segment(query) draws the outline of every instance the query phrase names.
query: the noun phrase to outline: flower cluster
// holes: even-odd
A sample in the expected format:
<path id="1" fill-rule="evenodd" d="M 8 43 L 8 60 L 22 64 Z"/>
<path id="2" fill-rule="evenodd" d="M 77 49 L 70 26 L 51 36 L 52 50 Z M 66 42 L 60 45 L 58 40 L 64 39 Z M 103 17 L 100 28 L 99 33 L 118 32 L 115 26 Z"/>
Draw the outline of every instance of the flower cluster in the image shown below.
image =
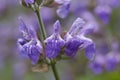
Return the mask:
<path id="1" fill-rule="evenodd" d="M 44 54 L 44 50 L 45 52 L 46 58 L 52 59 L 56 58 L 61 55 L 66 55 L 70 57 L 74 57 L 76 54 L 79 48 L 80 49 L 85 49 L 86 57 L 91 60 L 91 58 L 92 60 L 95 52 L 95 46 L 93 42 L 90 38 L 84 37 L 89 34 L 94 31 L 93 25 L 87 24 L 83 19 L 79 18 L 77 18 L 72 25 L 70 29 L 65 35 L 66 36 L 61 37 L 60 32 L 61 25 L 60 24 L 59 20 L 57 20 L 53 26 L 54 28 L 54 33 L 43 41 L 43 43 L 40 42 L 40 39 L 39 41 L 36 35 L 36 33 L 35 31 L 31 26 L 27 27 L 23 21 L 23 20 L 20 19 L 20 33 L 22 34 L 21 38 L 18 39 L 18 45 L 20 53 L 21 54 L 26 56 L 29 57 L 29 58 L 33 64 L 35 64 L 40 60 L 40 56 Z M 43 44 L 45 44 L 44 48 L 43 45 Z M 61 54 L 62 51 L 64 54 Z"/>
<path id="2" fill-rule="evenodd" d="M 108 38 L 108 36 L 106 37 L 104 33 L 104 29 L 100 30 L 102 25 L 103 26 L 109 26 L 110 19 L 112 18 L 111 15 L 114 9 L 118 9 L 116 8 L 120 5 L 118 0 L 105 0 L 107 1 L 101 0 L 89 0 L 91 1 L 85 0 L 81 0 L 79 1 L 75 0 L 71 2 L 71 0 L 21 0 L 24 1 L 25 6 L 30 8 L 36 13 L 40 26 L 41 33 L 39 37 L 43 39 L 38 39 L 38 37 L 35 33 L 38 32 L 33 29 L 35 28 L 27 27 L 24 22 L 20 19 L 20 31 L 22 35 L 20 39 L 18 39 L 18 44 L 19 50 L 22 55 L 27 56 L 31 60 L 33 64 L 37 64 L 41 62 L 46 64 L 47 63 L 51 65 L 56 63 L 58 60 L 62 60 L 64 58 L 71 58 L 75 56 L 79 50 L 84 50 L 86 58 L 90 60 L 89 66 L 93 71 L 94 72 L 98 74 L 101 73 L 104 69 L 109 71 L 115 69 L 117 63 L 118 65 L 119 61 L 119 53 L 115 51 L 108 50 L 107 47 L 101 46 L 105 49 L 99 51 L 99 49 L 95 50 L 95 45 L 92 39 L 87 37 L 87 36 L 93 32 L 94 32 L 94 36 L 103 37 L 104 39 Z M 53 34 L 48 37 L 47 36 L 44 28 L 51 25 L 51 22 L 53 25 L 54 18 L 58 19 L 58 18 L 55 14 L 57 13 L 60 18 L 65 18 L 70 12 L 72 15 L 65 19 L 67 19 L 69 23 L 68 19 L 76 16 L 81 17 L 76 19 L 69 30 L 65 32 L 61 32 L 61 25 L 59 20 L 56 21 L 53 26 L 53 30 Z M 45 24 L 45 26 L 43 25 L 41 19 L 40 20 L 41 14 Z M 97 41 L 101 43 L 97 45 L 104 44 L 100 42 L 102 41 Z M 46 29 L 52 29 L 51 27 L 50 27 Z M 66 22 L 68 26 L 70 24 Z M 55 13 L 53 8 L 55 8 Z M 110 44 L 107 40 L 106 42 Z M 95 54 L 96 52 L 96 56 L 94 56 Z M 111 29 L 113 28 L 108 28 Z M 100 48 L 102 47 L 97 47 Z"/>
<path id="3" fill-rule="evenodd" d="M 78 15 L 82 15 L 80 14 L 83 13 L 86 11 L 92 12 L 91 11 L 94 13 L 94 18 L 95 16 L 99 19 L 100 19 L 101 22 L 105 24 L 109 24 L 111 18 L 112 12 L 113 10 L 119 7 L 120 7 L 120 1 L 118 0 L 90 0 L 92 1 L 86 0 L 82 0 L 78 1 L 77 0 L 73 1 L 73 4 L 71 6 L 71 12 Z"/>
<path id="4" fill-rule="evenodd" d="M 3 73 L 3 69 L 12 69 L 11 73 L 12 77 L 11 78 L 15 80 L 24 80 L 24 75 L 29 74 L 28 69 L 31 67 L 32 72 L 46 72 L 50 69 L 53 69 L 53 74 L 57 75 L 55 68 L 63 69 L 63 65 L 65 70 L 60 71 L 60 73 L 64 73 L 59 77 L 64 80 L 71 80 L 87 78 L 92 77 L 90 80 L 96 79 L 96 74 L 101 74 L 97 76 L 101 80 L 106 79 L 110 80 L 114 78 L 120 80 L 119 74 L 120 58 L 120 33 L 119 35 L 120 29 L 119 25 L 120 17 L 120 0 L 0 0 L 1 5 L 0 6 L 0 63 L 0 70 L 1 70 L 0 74 L 6 75 L 6 72 Z M 19 31 L 18 29 L 18 25 L 15 20 L 17 15 L 23 17 L 24 19 L 19 18 Z M 28 59 L 33 65 L 30 66 L 23 58 Z M 6 80 L 6 76 L 1 76 L 0 80 Z M 34 78 L 37 78 L 41 79 L 44 78 L 39 76 Z M 82 73 L 83 77 L 78 77 Z M 56 67 L 57 64 L 62 67 Z M 90 60 L 86 60 L 83 55 L 88 59 Z M 53 80 L 52 76 L 49 76 Z M 77 19 L 74 21 L 75 17 Z M 16 48 L 16 43 L 17 42 L 17 47 Z M 16 52 L 19 53 L 20 54 L 16 54 Z M 6 66 L 6 62 L 7 64 L 9 66 Z M 61 80 L 57 78 L 56 80 Z M 16 38 L 19 40 L 16 41 Z M 45 35 L 48 34 L 49 36 Z M 95 52 L 95 57 L 94 55 Z M 109 74 L 110 71 L 110 76 Z M 78 74 L 76 75 L 73 74 Z"/>
<path id="5" fill-rule="evenodd" d="M 105 52 L 104 50 L 105 54 L 102 54 L 97 52 L 96 55 L 96 56 L 93 62 L 91 63 L 89 63 L 89 69 L 90 67 L 95 74 L 100 74 L 104 71 L 102 70 L 111 71 L 112 71 L 116 69 L 117 66 L 120 62 L 120 56 L 118 43 L 113 42 L 114 44 L 112 46 L 112 51 L 109 51 L 107 54 L 106 51 Z"/>

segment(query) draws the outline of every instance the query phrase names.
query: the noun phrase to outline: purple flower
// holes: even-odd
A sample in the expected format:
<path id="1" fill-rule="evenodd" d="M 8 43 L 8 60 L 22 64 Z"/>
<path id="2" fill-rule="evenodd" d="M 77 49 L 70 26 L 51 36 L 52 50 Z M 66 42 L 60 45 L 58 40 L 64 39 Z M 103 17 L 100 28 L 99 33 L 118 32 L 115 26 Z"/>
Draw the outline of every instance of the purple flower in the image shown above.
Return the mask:
<path id="1" fill-rule="evenodd" d="M 91 39 L 86 37 L 83 35 L 78 35 L 79 38 L 83 44 L 79 46 L 81 47 L 78 48 L 82 48 L 85 49 L 85 53 L 86 57 L 90 60 L 93 60 L 95 51 L 95 47 L 94 43 Z"/>
<path id="2" fill-rule="evenodd" d="M 111 59 L 108 59 L 105 67 L 106 69 L 106 70 L 110 71 L 115 69 L 117 64 L 115 58 Z"/>
<path id="3" fill-rule="evenodd" d="M 26 4 L 33 4 L 34 2 L 34 0 L 25 0 Z"/>
<path id="4" fill-rule="evenodd" d="M 80 1 L 76 0 L 72 0 L 71 8 L 70 9 L 72 13 L 79 15 L 85 11 L 86 11 L 89 5 L 90 5 L 90 1 L 84 0 L 78 0 Z"/>
<path id="5" fill-rule="evenodd" d="M 21 38 L 19 38 L 17 42 L 19 53 L 24 57 L 28 57 L 25 50 L 24 51 L 23 44 L 24 46 L 27 42 L 27 41 Z"/>
<path id="6" fill-rule="evenodd" d="M 30 41 L 32 39 L 37 39 L 37 36 L 35 31 L 33 27 L 31 26 L 27 27 L 27 26 L 21 18 L 19 18 L 19 27 L 20 35 L 22 35 L 22 39 L 23 38 L 28 41 Z"/>
<path id="7" fill-rule="evenodd" d="M 115 69 L 117 64 L 117 60 L 116 56 L 115 58 L 116 54 L 115 52 L 111 52 L 109 53 L 105 56 L 106 58 L 106 65 L 105 66 L 106 70 L 110 71 Z"/>
<path id="8" fill-rule="evenodd" d="M 20 54 L 26 57 L 29 57 L 30 61 L 31 59 L 32 64 L 36 64 L 38 62 L 40 55 L 42 52 L 42 47 L 40 41 L 37 39 L 36 34 L 33 28 L 29 27 L 28 29 L 22 19 L 20 19 L 20 24 L 19 28 L 22 35 L 22 38 L 19 38 L 17 42 L 19 51 Z"/>
<path id="9" fill-rule="evenodd" d="M 29 42 L 24 45 L 23 44 L 23 49 L 26 54 L 29 58 L 31 60 L 32 64 L 36 64 L 38 62 L 40 55 L 42 52 L 42 48 L 39 41 L 37 40 L 32 40 Z"/>
<path id="10" fill-rule="evenodd" d="M 102 22 L 106 24 L 109 23 L 110 19 L 111 11 L 112 11 L 110 7 L 107 5 L 100 5 L 96 7 L 95 10 L 96 15 L 102 20 Z"/>
<path id="11" fill-rule="evenodd" d="M 67 56 L 74 56 L 79 48 L 79 47 L 82 43 L 81 40 L 76 37 L 76 33 L 82 28 L 85 23 L 81 18 L 77 18 L 74 22 L 71 28 L 65 36 L 65 42 L 66 40 L 65 48 L 65 52 Z"/>
<path id="12" fill-rule="evenodd" d="M 59 7 L 57 11 L 58 16 L 59 14 L 59 17 L 64 18 L 68 15 L 70 6 L 70 4 L 66 4 L 59 6 Z"/>
<path id="13" fill-rule="evenodd" d="M 59 33 L 60 32 L 60 28 L 61 26 L 59 21 L 56 21 L 54 25 L 54 33 L 49 37 L 45 40 L 46 46 L 45 50 L 46 52 L 46 56 L 49 58 L 54 58 L 58 56 L 61 50 L 61 49 L 64 45 L 65 44 L 63 39 L 61 37 Z"/>
<path id="14" fill-rule="evenodd" d="M 70 57 L 75 56 L 75 53 L 76 55 L 78 48 L 79 50 L 79 46 L 83 43 L 78 39 L 76 38 L 78 37 L 74 37 L 72 38 L 68 41 L 67 42 L 65 46 L 66 46 L 65 51 L 66 55 L 70 56 L 72 56 Z"/>
<path id="15" fill-rule="evenodd" d="M 112 6 L 110 7 L 115 8 L 116 8 L 120 6 L 120 0 L 97 0 L 98 5 L 99 4 Z"/>
<path id="16" fill-rule="evenodd" d="M 94 61 L 89 63 L 89 68 L 93 70 L 92 71 L 96 74 L 100 74 L 104 71 L 103 70 L 105 63 L 105 56 L 100 54 L 97 54 L 95 57 Z"/>
<path id="17" fill-rule="evenodd" d="M 79 18 L 77 18 L 73 24 L 71 28 L 67 34 L 66 34 L 65 38 L 66 42 L 66 46 L 65 44 L 66 48 L 65 49 L 66 55 L 70 56 L 74 56 L 79 48 L 81 49 L 81 48 L 85 49 L 86 55 L 86 56 L 88 59 L 92 59 L 94 55 L 95 51 L 95 47 L 93 41 L 90 39 L 84 36 L 91 33 L 92 31 L 93 33 L 94 27 L 92 26 L 93 25 L 85 26 L 85 21 L 83 19 Z"/>
<path id="18" fill-rule="evenodd" d="M 102 68 L 101 64 L 100 64 L 96 62 L 92 62 L 94 63 L 90 63 L 89 66 L 95 74 L 101 74 L 103 72 L 103 68 Z"/>
<path id="19" fill-rule="evenodd" d="M 93 71 L 94 73 L 98 74 L 102 73 L 103 69 L 108 70 L 106 71 L 110 71 L 115 70 L 116 67 L 119 62 L 120 58 L 119 54 L 118 53 L 118 48 L 117 50 L 118 46 L 118 45 L 119 44 L 114 41 L 112 45 L 112 51 L 110 51 L 105 54 L 101 53 L 98 51 L 96 52 L 98 52 L 95 57 L 93 62 L 90 62 L 89 66 Z"/>
<path id="20" fill-rule="evenodd" d="M 114 8 L 120 7 L 120 0 L 110 0 L 109 2 L 110 6 L 112 6 Z"/>
<path id="21" fill-rule="evenodd" d="M 70 6 L 70 1 L 72 0 L 55 0 L 56 4 L 57 3 L 61 5 L 58 7 L 57 13 L 59 17 L 64 18 L 68 15 Z"/>

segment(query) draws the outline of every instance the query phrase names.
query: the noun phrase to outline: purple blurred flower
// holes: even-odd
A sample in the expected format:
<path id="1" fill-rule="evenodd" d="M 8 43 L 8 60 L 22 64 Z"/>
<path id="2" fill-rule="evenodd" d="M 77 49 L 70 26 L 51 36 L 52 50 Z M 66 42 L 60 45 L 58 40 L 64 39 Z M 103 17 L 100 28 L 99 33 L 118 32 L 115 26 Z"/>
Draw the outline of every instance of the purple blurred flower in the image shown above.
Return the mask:
<path id="1" fill-rule="evenodd" d="M 85 49 L 86 55 L 86 56 L 88 59 L 92 59 L 94 55 L 95 51 L 95 46 L 92 40 L 84 36 L 91 33 L 91 31 L 92 33 L 94 29 L 93 26 L 89 25 L 90 26 L 85 27 L 85 21 L 83 19 L 79 18 L 77 18 L 73 24 L 71 28 L 67 34 L 66 34 L 65 38 L 66 44 L 66 48 L 65 49 L 66 55 L 70 56 L 74 56 L 79 48 L 81 49 L 81 48 Z"/>
<path id="2" fill-rule="evenodd" d="M 104 60 L 105 64 L 103 65 L 106 70 L 109 71 L 114 70 L 116 68 L 117 64 L 117 60 L 116 56 L 117 56 L 115 52 L 110 52 L 105 55 L 104 56 L 105 59 Z"/>
<path id="3" fill-rule="evenodd" d="M 94 16 L 90 11 L 86 10 L 82 11 L 79 15 L 81 17 L 86 21 L 87 21 L 87 25 L 85 26 L 90 26 L 90 24 L 92 28 L 93 26 L 94 30 L 94 33 L 98 33 L 100 29 L 98 28 L 100 28 L 100 24 L 98 24 L 98 23 Z"/>
<path id="4" fill-rule="evenodd" d="M 110 17 L 112 9 L 107 5 L 100 5 L 96 7 L 95 10 L 96 15 L 101 19 L 103 23 L 108 24 L 110 20 Z"/>
<path id="5" fill-rule="evenodd" d="M 61 5 L 58 7 L 57 13 L 59 17 L 64 18 L 68 15 L 69 11 L 70 5 L 71 0 L 55 0 L 56 4 L 57 3 Z"/>
<path id="6" fill-rule="evenodd" d="M 120 0 L 97 0 L 97 3 L 101 5 L 108 5 L 112 7 L 112 8 L 116 8 L 120 6 Z"/>
<path id="7" fill-rule="evenodd" d="M 1 5 L 0 6 L 0 17 L 2 12 L 3 13 L 6 9 L 7 7 L 7 4 L 4 0 L 0 0 Z"/>
<path id="8" fill-rule="evenodd" d="M 113 52 L 112 54 L 111 56 L 110 52 L 107 56 L 106 54 L 106 65 L 105 66 L 106 70 L 110 71 L 115 69 L 117 64 L 117 62 L 115 56 L 116 55 L 112 55 L 115 54 Z"/>
<path id="9" fill-rule="evenodd" d="M 97 54 L 95 57 L 94 61 L 89 63 L 89 68 L 91 68 L 94 73 L 96 74 L 100 74 L 104 71 L 103 70 L 105 63 L 105 56 L 100 54 Z"/>
<path id="10" fill-rule="evenodd" d="M 120 7 L 120 0 L 110 0 L 109 2 L 110 6 L 114 7 L 112 8 Z"/>
<path id="11" fill-rule="evenodd" d="M 49 58 L 54 58 L 59 55 L 60 52 L 62 47 L 63 47 L 65 43 L 63 39 L 61 37 L 59 33 L 60 32 L 60 28 L 61 26 L 59 21 L 56 21 L 54 25 L 54 33 L 49 37 L 45 40 L 46 46 L 45 50 L 46 52 L 46 56 Z"/>
<path id="12" fill-rule="evenodd" d="M 103 72 L 103 68 L 102 68 L 101 64 L 94 62 L 93 63 L 89 63 L 91 64 L 89 65 L 92 70 L 95 74 L 101 74 Z"/>
<path id="13" fill-rule="evenodd" d="M 58 10 L 57 11 L 58 16 L 59 14 L 59 17 L 64 18 L 68 15 L 70 6 L 70 4 L 64 4 L 66 5 L 59 6 Z"/>
<path id="14" fill-rule="evenodd" d="M 80 1 L 76 0 L 72 0 L 71 4 L 72 2 L 71 7 L 71 9 L 70 7 L 71 12 L 76 14 L 79 15 L 83 12 L 86 11 L 89 6 L 90 2 L 91 1 L 85 0 L 78 0 Z"/>
<path id="15" fill-rule="evenodd" d="M 25 0 L 26 4 L 33 4 L 34 2 L 34 0 Z"/>
<path id="16" fill-rule="evenodd" d="M 28 29 L 22 19 L 20 19 L 20 31 L 22 35 L 22 38 L 19 38 L 17 42 L 20 54 L 24 56 L 29 57 L 32 63 L 32 64 L 36 64 L 38 62 L 40 55 L 42 52 L 42 47 L 40 41 L 37 39 L 36 34 L 34 30 L 34 28 L 33 30 L 30 26 Z"/>
<path id="17" fill-rule="evenodd" d="M 109 51 L 109 52 L 105 54 L 101 53 L 97 53 L 95 57 L 94 61 L 89 63 L 89 66 L 95 74 L 99 74 L 102 73 L 103 69 L 108 70 L 106 71 L 110 71 L 115 70 L 115 69 L 117 65 L 118 64 L 119 64 L 120 59 L 120 55 L 118 51 L 118 43 L 117 45 L 114 41 L 113 43 L 112 47 L 112 51 Z"/>

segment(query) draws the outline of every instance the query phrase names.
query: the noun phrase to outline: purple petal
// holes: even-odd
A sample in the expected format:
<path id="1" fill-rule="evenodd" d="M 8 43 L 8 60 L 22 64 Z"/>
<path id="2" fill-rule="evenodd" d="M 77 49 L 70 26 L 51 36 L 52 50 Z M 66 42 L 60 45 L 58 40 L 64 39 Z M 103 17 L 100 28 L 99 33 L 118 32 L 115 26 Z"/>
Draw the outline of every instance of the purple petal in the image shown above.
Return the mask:
<path id="1" fill-rule="evenodd" d="M 95 51 L 95 46 L 93 42 L 90 38 L 88 38 L 83 35 L 80 36 L 79 34 L 78 37 L 82 42 L 83 44 L 78 48 L 82 48 L 85 49 L 85 53 L 86 57 L 90 60 L 93 60 L 94 59 Z"/>
<path id="2" fill-rule="evenodd" d="M 114 57 L 113 59 L 109 60 L 107 60 L 107 63 L 105 67 L 108 71 L 114 70 L 116 67 L 116 61 Z"/>
<path id="3" fill-rule="evenodd" d="M 85 23 L 85 21 L 81 18 L 77 18 L 73 23 L 69 31 L 69 34 L 73 35 L 79 31 L 79 30 L 83 28 L 83 26 Z"/>
<path id="4" fill-rule="evenodd" d="M 113 8 L 116 8 L 120 6 L 120 0 L 110 0 L 109 3 Z"/>
<path id="5" fill-rule="evenodd" d="M 63 39 L 61 38 L 59 34 L 55 35 L 57 34 L 54 34 L 52 35 L 45 40 L 46 46 L 45 50 L 46 52 L 46 56 L 49 58 L 54 58 L 58 56 L 62 47 L 63 47 L 65 43 Z"/>
<path id="6" fill-rule="evenodd" d="M 23 20 L 19 17 L 19 28 L 20 32 L 28 33 L 28 29 L 26 25 Z"/>
<path id="7" fill-rule="evenodd" d="M 95 10 L 96 15 L 106 24 L 108 23 L 110 19 L 111 9 L 110 7 L 105 5 L 103 5 L 96 7 Z"/>
<path id="8" fill-rule="evenodd" d="M 34 0 L 25 0 L 26 4 L 33 4 L 34 2 Z"/>
<path id="9" fill-rule="evenodd" d="M 85 49 L 85 53 L 86 57 L 90 60 L 94 60 L 93 59 L 95 55 L 95 45 L 93 44 L 88 45 Z"/>
<path id="10" fill-rule="evenodd" d="M 26 51 L 25 50 L 23 46 L 25 43 L 26 45 L 26 41 L 23 39 L 18 39 L 17 43 L 18 47 L 18 52 L 19 52 L 21 56 L 26 57 L 27 57 Z"/>
<path id="11" fill-rule="evenodd" d="M 19 40 L 18 38 L 17 44 L 20 44 L 22 46 L 27 43 L 27 41 L 21 38 Z"/>
<path id="12" fill-rule="evenodd" d="M 66 55 L 71 57 L 75 56 L 75 55 L 78 50 L 80 45 L 82 44 L 80 40 L 75 38 L 71 38 L 70 40 L 66 42 L 65 47 L 65 51 Z"/>
<path id="13" fill-rule="evenodd" d="M 30 40 L 30 37 L 27 26 L 26 25 L 22 19 L 20 17 L 19 20 L 19 27 L 20 33 L 24 39 L 29 40 Z"/>
<path id="14" fill-rule="evenodd" d="M 49 58 L 54 58 L 59 55 L 60 51 L 63 46 L 60 45 L 64 45 L 64 43 L 58 40 L 50 40 L 52 41 L 47 42 L 46 49 L 46 56 Z"/>
<path id="15" fill-rule="evenodd" d="M 32 64 L 36 64 L 38 62 L 40 55 L 39 48 L 37 46 L 33 45 L 31 45 L 31 47 L 29 49 L 29 54 L 28 55 L 32 63 Z"/>
<path id="16" fill-rule="evenodd" d="M 60 28 L 61 26 L 59 21 L 57 20 L 54 25 L 54 33 L 44 41 L 46 44 L 46 49 L 45 47 L 46 55 L 48 58 L 54 58 L 58 56 L 62 47 L 63 47 L 65 43 L 63 39 L 61 37 L 59 33 L 60 32 Z"/>
<path id="17" fill-rule="evenodd" d="M 36 64 L 38 62 L 40 55 L 42 52 L 42 47 L 39 45 L 41 45 L 39 41 L 33 40 L 32 40 L 28 42 L 23 45 L 20 44 L 20 43 L 24 44 L 22 43 L 24 42 L 19 40 L 19 42 L 18 47 L 21 55 L 24 56 L 29 57 L 32 63 L 32 64 Z"/>
<path id="18" fill-rule="evenodd" d="M 37 39 L 36 33 L 34 29 L 31 27 L 30 27 L 28 31 L 29 31 L 29 35 L 32 37 L 30 38 Z"/>
<path id="19" fill-rule="evenodd" d="M 94 32 L 95 28 L 96 25 L 89 23 L 90 24 L 86 24 L 84 27 L 78 34 L 81 35 L 81 34 L 86 35 L 90 34 Z"/>
<path id="20" fill-rule="evenodd" d="M 95 62 L 91 63 L 89 65 L 90 69 L 91 68 L 95 74 L 101 74 L 103 71 L 102 67 L 99 63 Z"/>
<path id="21" fill-rule="evenodd" d="M 54 24 L 54 29 L 55 33 L 59 33 L 60 31 L 61 26 L 59 20 L 57 20 Z"/>
<path id="22" fill-rule="evenodd" d="M 58 16 L 62 18 L 64 18 L 68 15 L 69 11 L 70 4 L 66 4 L 61 6 L 60 6 L 57 11 Z"/>
<path id="23" fill-rule="evenodd" d="M 105 66 L 106 70 L 110 71 L 115 69 L 117 64 L 117 60 L 115 56 L 117 55 L 115 53 L 117 52 L 110 52 L 112 53 L 108 53 L 105 57 L 106 57 L 106 65 Z"/>

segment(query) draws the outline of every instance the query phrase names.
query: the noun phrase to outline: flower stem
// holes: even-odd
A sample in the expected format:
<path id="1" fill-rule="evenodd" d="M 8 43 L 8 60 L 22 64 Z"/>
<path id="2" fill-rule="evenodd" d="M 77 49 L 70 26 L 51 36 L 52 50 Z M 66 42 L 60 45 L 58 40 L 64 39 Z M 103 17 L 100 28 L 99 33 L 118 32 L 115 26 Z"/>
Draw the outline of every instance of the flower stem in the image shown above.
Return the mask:
<path id="1" fill-rule="evenodd" d="M 42 19 L 39 12 L 39 9 L 35 11 L 36 15 L 37 15 L 40 27 L 40 30 L 43 36 L 43 40 L 45 40 L 47 38 L 44 26 Z M 59 80 L 59 79 L 56 67 L 56 63 L 52 60 L 50 60 L 52 69 L 55 79 L 55 80 Z"/>
<path id="2" fill-rule="evenodd" d="M 60 80 L 58 74 L 56 67 L 56 63 L 54 63 L 51 59 L 51 67 L 53 71 L 54 77 L 55 75 L 55 80 Z"/>
<path id="3" fill-rule="evenodd" d="M 44 41 L 45 40 L 47 36 L 46 35 L 46 34 L 43 22 L 40 15 L 39 10 L 36 10 L 36 15 L 37 15 L 40 27 L 40 30 L 43 36 Z"/>

